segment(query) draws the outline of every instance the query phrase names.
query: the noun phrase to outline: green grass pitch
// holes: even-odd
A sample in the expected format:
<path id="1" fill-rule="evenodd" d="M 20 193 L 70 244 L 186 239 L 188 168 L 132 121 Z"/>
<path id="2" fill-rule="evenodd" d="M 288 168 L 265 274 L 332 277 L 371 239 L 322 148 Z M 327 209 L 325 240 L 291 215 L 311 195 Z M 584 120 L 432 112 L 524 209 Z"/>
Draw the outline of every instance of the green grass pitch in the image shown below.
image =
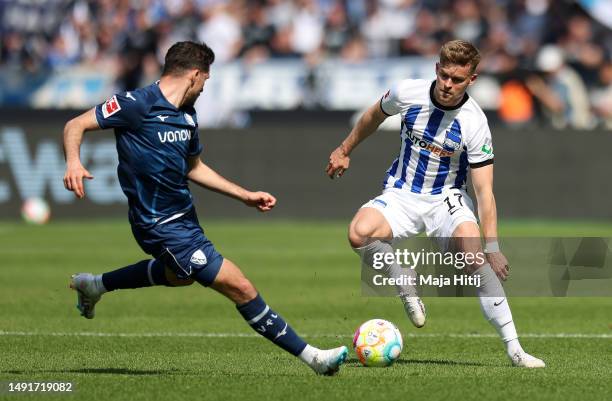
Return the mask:
<path id="1" fill-rule="evenodd" d="M 612 400 L 612 298 L 515 298 L 510 301 L 524 349 L 547 361 L 547 369 L 531 370 L 511 368 L 493 329 L 483 320 L 476 299 L 427 298 L 428 321 L 424 329 L 416 329 L 408 322 L 397 299 L 367 298 L 360 296 L 359 263 L 345 240 L 346 224 L 294 221 L 265 223 L 233 222 L 213 222 L 205 225 L 206 232 L 222 253 L 237 263 L 260 290 L 266 301 L 315 347 L 350 346 L 353 331 L 361 322 L 378 316 L 398 324 L 406 343 L 400 361 L 390 368 L 362 368 L 353 353 L 337 377 L 318 377 L 297 360 L 254 334 L 228 301 L 212 291 L 197 286 L 172 289 L 159 287 L 106 294 L 97 308 L 97 317 L 90 321 L 77 315 L 75 294 L 68 289 L 69 274 L 82 271 L 103 272 L 144 258 L 124 221 L 94 222 L 56 222 L 39 228 L 13 223 L 0 223 L 0 384 L 0 399 L 13 400 L 37 399 L 102 400 L 371 400 Z M 502 222 L 502 235 L 612 236 L 612 224 L 524 222 Z M 72 395 L 45 394 L 19 395 L 6 393 L 6 382 L 69 381 L 75 385 Z"/>

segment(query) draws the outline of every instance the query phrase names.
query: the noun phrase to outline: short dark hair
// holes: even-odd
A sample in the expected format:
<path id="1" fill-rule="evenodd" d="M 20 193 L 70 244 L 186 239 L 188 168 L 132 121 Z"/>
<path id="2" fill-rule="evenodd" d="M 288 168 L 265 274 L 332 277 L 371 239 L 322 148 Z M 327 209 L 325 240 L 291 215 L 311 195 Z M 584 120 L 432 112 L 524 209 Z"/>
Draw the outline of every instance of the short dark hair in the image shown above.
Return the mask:
<path id="1" fill-rule="evenodd" d="M 214 61 L 215 57 L 213 50 L 204 43 L 200 43 L 189 41 L 178 42 L 171 46 L 167 52 L 165 58 L 165 62 L 161 76 L 172 75 L 179 75 L 191 69 L 198 69 L 205 72 L 209 72 L 210 66 Z"/>
<path id="2" fill-rule="evenodd" d="M 481 57 L 477 48 L 469 42 L 462 40 L 453 40 L 448 42 L 444 43 L 440 51 L 440 64 L 443 66 L 450 64 L 454 64 L 463 66 L 470 65 L 471 67 L 471 71 L 474 72 L 480 61 Z"/>

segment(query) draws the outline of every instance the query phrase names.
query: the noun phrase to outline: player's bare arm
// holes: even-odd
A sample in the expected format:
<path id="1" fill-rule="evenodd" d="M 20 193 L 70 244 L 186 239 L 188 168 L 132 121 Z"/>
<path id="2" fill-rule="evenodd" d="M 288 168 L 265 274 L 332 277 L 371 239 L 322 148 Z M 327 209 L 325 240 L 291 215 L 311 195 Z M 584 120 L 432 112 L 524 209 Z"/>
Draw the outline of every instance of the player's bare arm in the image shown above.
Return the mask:
<path id="1" fill-rule="evenodd" d="M 201 161 L 200 156 L 194 156 L 189 158 L 189 162 L 190 170 L 187 176 L 189 180 L 201 186 L 211 190 L 244 202 L 247 206 L 256 207 L 259 211 L 266 212 L 272 209 L 276 203 L 276 198 L 267 192 L 257 191 L 253 192 L 245 189 L 223 177 Z"/>
<path id="2" fill-rule="evenodd" d="M 63 136 L 63 141 L 64 153 L 66 161 L 66 171 L 63 180 L 65 188 L 70 191 L 73 191 L 78 198 L 83 198 L 85 194 L 83 182 L 83 178 L 92 179 L 94 178 L 82 164 L 80 158 L 80 147 L 84 132 L 99 129 L 99 126 L 95 116 L 95 109 L 92 109 L 70 120 L 65 126 Z"/>
<path id="3" fill-rule="evenodd" d="M 360 143 L 375 132 L 380 125 L 388 116 L 382 112 L 379 101 L 368 108 L 360 118 L 355 126 L 347 137 L 330 155 L 328 164 L 326 169 L 326 173 L 330 178 L 341 177 L 345 171 L 349 168 L 350 160 L 350 154 L 357 146 Z"/>
<path id="4" fill-rule="evenodd" d="M 478 213 L 485 243 L 490 244 L 497 244 L 497 218 L 495 198 L 493 192 L 493 163 L 489 165 L 477 168 L 471 169 L 471 177 L 478 205 Z M 490 252 L 486 252 L 487 259 L 494 271 L 501 280 L 506 280 L 508 276 L 508 263 L 506 257 L 497 249 L 491 249 Z"/>

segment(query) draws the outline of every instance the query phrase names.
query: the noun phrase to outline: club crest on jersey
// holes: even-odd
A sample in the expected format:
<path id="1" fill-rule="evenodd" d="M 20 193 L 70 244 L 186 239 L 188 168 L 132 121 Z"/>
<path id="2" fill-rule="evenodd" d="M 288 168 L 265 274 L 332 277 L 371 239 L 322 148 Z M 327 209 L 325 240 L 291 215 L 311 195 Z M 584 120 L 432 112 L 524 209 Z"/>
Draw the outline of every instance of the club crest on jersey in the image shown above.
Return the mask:
<path id="1" fill-rule="evenodd" d="M 189 125 L 194 126 L 195 126 L 195 122 L 191 116 L 187 113 L 184 114 L 185 119 Z"/>
<path id="2" fill-rule="evenodd" d="M 461 137 L 451 130 L 450 130 L 446 132 L 446 136 L 443 145 L 444 149 L 450 151 L 454 151 L 452 152 L 459 150 L 461 147 Z"/>
<path id="3" fill-rule="evenodd" d="M 121 106 L 120 106 L 116 96 L 116 94 L 109 99 L 102 105 L 102 109 L 103 117 L 107 118 L 120 111 L 121 110 Z"/>

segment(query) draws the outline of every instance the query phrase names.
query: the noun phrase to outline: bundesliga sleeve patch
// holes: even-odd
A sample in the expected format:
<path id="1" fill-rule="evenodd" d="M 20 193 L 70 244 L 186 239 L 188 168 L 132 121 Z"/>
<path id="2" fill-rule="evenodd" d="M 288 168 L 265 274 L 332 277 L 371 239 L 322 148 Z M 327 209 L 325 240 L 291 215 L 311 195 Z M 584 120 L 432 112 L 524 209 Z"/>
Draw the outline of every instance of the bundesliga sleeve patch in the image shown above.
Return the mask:
<path id="1" fill-rule="evenodd" d="M 102 105 L 102 113 L 104 118 L 107 118 L 115 114 L 121 110 L 121 106 L 120 106 L 116 96 L 116 94 L 109 99 Z"/>

